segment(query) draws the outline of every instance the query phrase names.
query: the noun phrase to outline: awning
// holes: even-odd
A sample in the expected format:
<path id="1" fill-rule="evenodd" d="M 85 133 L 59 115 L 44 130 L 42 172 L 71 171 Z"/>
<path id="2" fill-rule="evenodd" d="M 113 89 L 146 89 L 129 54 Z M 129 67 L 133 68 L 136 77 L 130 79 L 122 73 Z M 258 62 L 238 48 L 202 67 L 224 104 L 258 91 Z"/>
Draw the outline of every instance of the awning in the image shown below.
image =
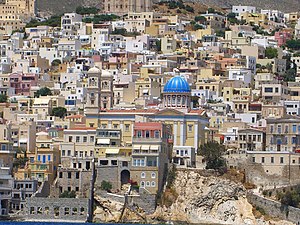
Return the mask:
<path id="1" fill-rule="evenodd" d="M 97 139 L 97 144 L 110 144 L 110 139 Z"/>
<path id="2" fill-rule="evenodd" d="M 142 145 L 141 149 L 144 150 L 149 150 L 149 147 L 151 146 L 147 145 Z"/>
<path id="3" fill-rule="evenodd" d="M 140 150 L 141 146 L 142 145 L 133 145 L 133 149 L 137 149 Z"/>
<path id="4" fill-rule="evenodd" d="M 159 146 L 157 145 L 151 145 L 150 148 L 152 150 L 159 150 Z"/>
<path id="5" fill-rule="evenodd" d="M 106 149 L 105 154 L 119 154 L 120 149 Z"/>
<path id="6" fill-rule="evenodd" d="M 27 143 L 28 141 L 28 139 L 26 138 L 20 138 L 19 141 L 19 143 Z"/>

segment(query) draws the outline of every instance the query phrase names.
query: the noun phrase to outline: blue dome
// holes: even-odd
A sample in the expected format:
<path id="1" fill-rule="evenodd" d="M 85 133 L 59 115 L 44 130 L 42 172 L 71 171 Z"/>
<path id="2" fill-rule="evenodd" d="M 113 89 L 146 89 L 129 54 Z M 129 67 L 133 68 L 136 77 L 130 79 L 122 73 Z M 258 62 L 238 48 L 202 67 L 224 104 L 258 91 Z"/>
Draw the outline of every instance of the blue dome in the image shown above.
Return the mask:
<path id="1" fill-rule="evenodd" d="M 166 84 L 164 87 L 163 92 L 166 93 L 182 93 L 191 92 L 190 87 L 187 81 L 183 78 L 179 76 L 178 76 L 171 78 Z"/>

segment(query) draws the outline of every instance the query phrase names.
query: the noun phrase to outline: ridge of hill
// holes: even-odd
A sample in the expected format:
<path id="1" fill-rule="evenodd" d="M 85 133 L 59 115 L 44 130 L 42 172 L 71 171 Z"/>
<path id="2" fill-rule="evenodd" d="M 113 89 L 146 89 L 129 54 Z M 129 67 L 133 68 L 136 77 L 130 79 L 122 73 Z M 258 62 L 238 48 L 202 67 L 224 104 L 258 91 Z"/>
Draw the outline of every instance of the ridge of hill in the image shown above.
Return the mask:
<path id="1" fill-rule="evenodd" d="M 300 11 L 300 7 L 299 0 L 287 0 L 283 1 L 279 0 L 262 0 L 264 1 L 258 0 L 191 0 L 185 1 L 186 3 L 191 2 L 199 3 L 205 7 L 219 7 L 217 8 L 224 7 L 230 7 L 233 5 L 246 5 L 255 6 L 259 9 L 277 9 L 284 12 L 291 12 Z M 67 12 L 74 12 L 77 6 L 91 6 L 100 7 L 101 4 L 99 0 L 66 0 L 62 1 L 58 0 L 37 0 L 37 5 L 38 11 L 45 15 L 54 14 L 61 14 Z"/>

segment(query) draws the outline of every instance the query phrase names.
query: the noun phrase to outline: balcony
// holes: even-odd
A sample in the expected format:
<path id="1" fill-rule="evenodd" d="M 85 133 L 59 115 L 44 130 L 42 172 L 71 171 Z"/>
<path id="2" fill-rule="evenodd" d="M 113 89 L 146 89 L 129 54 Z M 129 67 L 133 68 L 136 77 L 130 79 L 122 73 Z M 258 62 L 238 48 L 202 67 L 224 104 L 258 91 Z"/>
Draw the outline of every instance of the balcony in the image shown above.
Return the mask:
<path id="1" fill-rule="evenodd" d="M 160 138 L 148 137 L 150 138 L 144 137 L 133 137 L 133 142 L 147 142 L 145 143 L 149 142 L 153 143 L 162 142 L 162 138 L 158 137 Z"/>

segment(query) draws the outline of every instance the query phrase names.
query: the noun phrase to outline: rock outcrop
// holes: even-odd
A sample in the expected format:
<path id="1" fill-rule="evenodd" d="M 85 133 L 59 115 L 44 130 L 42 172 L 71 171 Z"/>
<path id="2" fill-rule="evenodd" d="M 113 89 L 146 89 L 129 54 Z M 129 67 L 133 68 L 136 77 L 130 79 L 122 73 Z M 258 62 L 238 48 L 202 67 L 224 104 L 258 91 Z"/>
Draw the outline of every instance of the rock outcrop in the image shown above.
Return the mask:
<path id="1" fill-rule="evenodd" d="M 196 171 L 189 170 L 187 171 L 178 171 L 177 176 L 171 191 L 169 191 L 170 196 L 165 201 L 166 205 L 162 205 L 157 207 L 155 212 L 151 215 L 145 215 L 142 209 L 136 209 L 143 217 L 147 216 L 147 223 L 158 223 L 162 221 L 177 221 L 189 223 L 206 224 L 237 224 L 269 225 L 273 224 L 280 225 L 292 224 L 286 221 L 265 221 L 262 219 L 256 219 L 253 213 L 253 206 L 247 201 L 246 194 L 246 189 L 241 185 L 227 179 L 213 176 L 203 176 Z M 101 205 L 96 208 L 95 215 L 95 221 L 100 222 L 117 222 L 121 214 L 123 203 L 101 198 L 98 197 L 98 201 Z M 128 210 L 126 216 L 126 222 L 144 222 L 138 215 Z M 167 197 L 164 194 L 162 198 Z"/>
<path id="2" fill-rule="evenodd" d="M 247 202 L 246 195 L 246 191 L 242 186 L 228 180 L 211 176 L 207 177 L 202 176 L 198 173 L 191 171 L 179 171 L 177 174 L 177 178 L 174 184 L 174 189 L 178 196 L 175 202 L 169 207 L 161 206 L 163 207 L 158 207 L 154 215 L 156 217 L 167 220 L 183 220 L 190 223 L 210 223 L 233 224 L 254 224 L 255 218 L 252 212 L 252 206 Z"/>

